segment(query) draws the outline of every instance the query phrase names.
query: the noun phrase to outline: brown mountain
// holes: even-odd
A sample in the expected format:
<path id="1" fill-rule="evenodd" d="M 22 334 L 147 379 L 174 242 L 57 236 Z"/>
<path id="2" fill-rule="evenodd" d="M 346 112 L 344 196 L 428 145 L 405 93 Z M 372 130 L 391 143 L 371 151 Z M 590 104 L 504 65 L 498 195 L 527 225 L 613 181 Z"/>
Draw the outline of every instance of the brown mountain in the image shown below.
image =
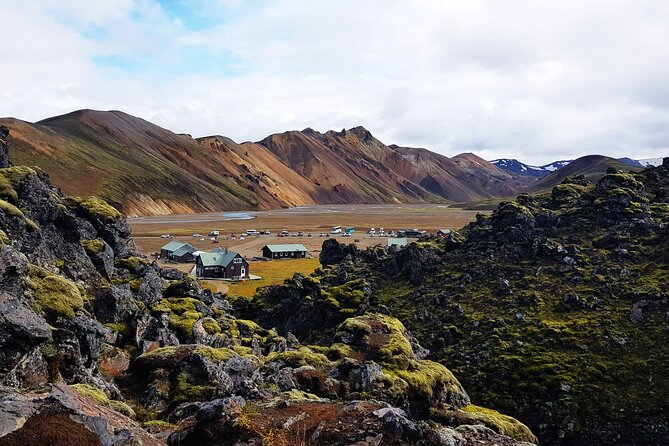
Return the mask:
<path id="1" fill-rule="evenodd" d="M 194 139 L 188 135 L 174 133 L 142 119 L 117 111 L 80 110 L 33 123 L 10 118 L 0 119 L 0 123 L 9 126 L 13 157 L 17 163 L 37 165 L 50 174 L 54 183 L 70 195 L 98 195 L 108 200 L 128 215 L 148 215 L 246 209 L 268 209 L 299 205 L 345 203 L 429 203 L 472 200 L 515 195 L 526 186 L 484 160 L 469 154 L 450 158 L 422 149 L 384 145 L 362 127 L 322 133 L 309 129 L 272 135 L 257 143 L 237 143 L 221 135 Z M 479 169 L 475 163 L 485 163 L 485 169 Z"/>
<path id="2" fill-rule="evenodd" d="M 632 165 L 622 162 L 610 157 L 599 155 L 587 155 L 579 158 L 541 178 L 527 190 L 532 193 L 549 191 L 555 186 L 563 182 L 565 178 L 578 175 L 583 175 L 587 180 L 595 181 L 604 176 L 608 168 L 613 167 L 625 172 L 636 169 Z M 638 168 L 635 170 L 642 170 Z"/>

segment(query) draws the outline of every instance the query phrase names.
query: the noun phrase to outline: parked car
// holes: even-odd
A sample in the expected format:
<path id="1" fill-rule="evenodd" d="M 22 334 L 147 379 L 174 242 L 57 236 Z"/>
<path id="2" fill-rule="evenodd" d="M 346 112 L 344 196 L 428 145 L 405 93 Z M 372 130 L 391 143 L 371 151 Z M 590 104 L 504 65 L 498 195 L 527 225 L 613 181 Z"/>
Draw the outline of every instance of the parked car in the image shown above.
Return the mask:
<path id="1" fill-rule="evenodd" d="M 163 234 L 159 237 L 164 238 L 172 238 L 174 237 L 170 234 Z"/>
<path id="2" fill-rule="evenodd" d="M 288 230 L 285 229 L 281 231 L 281 236 L 285 237 L 288 236 L 289 236 L 289 234 Z"/>
<path id="3" fill-rule="evenodd" d="M 298 237 L 302 237 L 304 236 L 304 232 L 303 231 L 299 231 L 297 234 Z"/>
<path id="4" fill-rule="evenodd" d="M 268 230 L 262 230 L 261 233 L 261 235 L 271 235 L 271 232 Z"/>
<path id="5" fill-rule="evenodd" d="M 320 232 L 319 237 L 324 237 L 327 235 L 323 232 Z"/>
<path id="6" fill-rule="evenodd" d="M 202 238 L 202 235 L 198 233 L 194 233 L 193 235 L 192 233 L 192 237 L 197 238 Z"/>
<path id="7" fill-rule="evenodd" d="M 261 234 L 257 231 L 258 230 L 253 229 L 247 229 L 246 232 L 247 235 L 250 236 L 257 236 Z"/>
<path id="8" fill-rule="evenodd" d="M 216 230 L 212 230 L 209 234 L 208 236 L 211 237 L 215 237 L 219 235 L 220 233 L 220 231 Z"/>
<path id="9" fill-rule="evenodd" d="M 312 237 L 312 234 L 311 233 L 307 233 L 307 237 Z"/>

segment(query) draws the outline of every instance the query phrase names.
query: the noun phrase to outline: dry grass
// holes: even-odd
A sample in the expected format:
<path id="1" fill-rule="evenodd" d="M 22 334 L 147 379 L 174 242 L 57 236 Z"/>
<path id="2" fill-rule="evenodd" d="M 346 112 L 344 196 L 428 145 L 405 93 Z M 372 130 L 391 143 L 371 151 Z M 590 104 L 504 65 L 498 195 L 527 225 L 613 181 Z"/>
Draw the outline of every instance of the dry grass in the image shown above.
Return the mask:
<path id="1" fill-rule="evenodd" d="M 261 280 L 248 281 L 228 284 L 228 293 L 248 297 L 252 297 L 258 287 L 273 285 L 282 284 L 286 278 L 292 277 L 294 273 L 298 272 L 306 275 L 311 273 L 320 266 L 318 259 L 289 259 L 285 260 L 277 260 L 261 262 L 252 262 L 249 267 L 251 274 L 261 276 Z"/>

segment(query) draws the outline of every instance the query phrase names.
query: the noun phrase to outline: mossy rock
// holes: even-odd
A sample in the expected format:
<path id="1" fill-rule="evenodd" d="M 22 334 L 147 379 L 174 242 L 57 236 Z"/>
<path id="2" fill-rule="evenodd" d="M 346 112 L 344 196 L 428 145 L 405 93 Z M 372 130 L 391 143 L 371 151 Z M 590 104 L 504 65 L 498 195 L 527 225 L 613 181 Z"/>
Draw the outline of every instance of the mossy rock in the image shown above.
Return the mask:
<path id="1" fill-rule="evenodd" d="M 276 362 L 280 361 L 284 363 L 288 366 L 294 368 L 305 366 L 311 366 L 320 369 L 330 369 L 333 365 L 324 354 L 317 353 L 306 347 L 302 347 L 297 350 L 292 350 L 281 352 L 274 352 L 269 354 L 265 359 L 265 363 Z"/>
<path id="2" fill-rule="evenodd" d="M 189 298 L 179 298 L 173 297 L 171 298 L 163 299 L 151 309 L 155 312 L 163 312 L 169 314 L 169 327 L 176 332 L 178 337 L 182 340 L 187 340 L 191 338 L 193 334 L 193 328 L 196 322 L 204 316 L 198 309 L 201 304 L 197 299 Z"/>
<path id="3" fill-rule="evenodd" d="M 19 184 L 29 177 L 37 175 L 37 172 L 32 168 L 24 166 L 14 166 L 12 167 L 0 169 L 0 198 L 9 200 L 15 204 L 19 198 L 15 189 Z"/>
<path id="4" fill-rule="evenodd" d="M 207 333 L 212 335 L 214 334 L 221 333 L 221 329 L 219 325 L 214 318 L 207 317 L 202 320 L 202 325 L 203 327 Z"/>
<path id="5" fill-rule="evenodd" d="M 81 213 L 88 218 L 95 218 L 100 220 L 110 222 L 122 218 L 122 214 L 116 209 L 101 198 L 91 196 L 89 197 L 68 197 L 64 199 L 64 202 L 67 207 L 74 209 Z"/>
<path id="6" fill-rule="evenodd" d="M 21 218 L 29 229 L 34 230 L 39 230 L 39 226 L 31 219 L 26 217 L 24 213 L 17 207 L 7 201 L 0 199 L 0 211 L 4 212 L 5 214 L 10 216 L 15 217 Z"/>
<path id="7" fill-rule="evenodd" d="M 202 401 L 207 401 L 212 399 L 216 396 L 217 390 L 216 386 L 212 385 L 200 378 L 186 371 L 181 371 L 177 377 L 176 383 L 173 389 L 172 396 L 172 404 L 176 405 L 187 402 Z"/>
<path id="8" fill-rule="evenodd" d="M 215 363 L 225 362 L 235 357 L 239 356 L 239 354 L 231 349 L 222 347 L 220 348 L 216 348 L 208 346 L 199 346 L 194 349 L 192 353 L 206 358 L 211 361 Z"/>
<path id="9" fill-rule="evenodd" d="M 134 256 L 129 256 L 131 257 L 126 257 L 115 260 L 115 266 L 118 268 L 124 268 L 132 272 L 136 272 L 139 268 L 147 265 L 148 261 L 142 258 Z"/>
<path id="10" fill-rule="evenodd" d="M 409 366 L 410 362 L 416 359 L 410 343 L 406 336 L 406 327 L 397 319 L 386 315 L 376 314 L 368 314 L 348 319 L 338 326 L 335 337 L 335 341 L 349 346 L 368 359 L 397 368 L 405 368 Z"/>
<path id="11" fill-rule="evenodd" d="M 100 253 L 104 251 L 104 246 L 105 248 L 104 242 L 100 239 L 92 239 L 88 240 L 84 239 L 79 241 L 80 243 L 88 255 L 95 255 Z"/>
<path id="12" fill-rule="evenodd" d="M 31 265 L 29 268 L 29 274 L 25 279 L 25 283 L 31 294 L 33 299 L 32 304 L 33 309 L 37 312 L 44 312 L 54 317 L 61 316 L 70 319 L 74 318 L 76 312 L 83 309 L 84 301 L 81 291 L 74 283 L 63 277 L 51 273 L 41 268 Z"/>
<path id="13" fill-rule="evenodd" d="M 101 390 L 91 385 L 82 383 L 69 386 L 89 399 L 110 408 L 131 418 L 135 418 L 135 413 L 131 407 L 122 401 L 112 400 Z"/>
<path id="14" fill-rule="evenodd" d="M 479 424 L 487 427 L 500 434 L 505 435 L 519 441 L 530 442 L 528 443 L 538 444 L 538 439 L 529 428 L 515 418 L 502 414 L 494 410 L 474 405 L 468 405 L 456 411 L 433 410 L 430 415 L 432 419 L 438 422 L 450 425 L 469 424 Z"/>
<path id="15" fill-rule="evenodd" d="M 451 371 L 441 364 L 427 360 L 414 361 L 405 369 L 384 367 L 384 372 L 402 379 L 408 384 L 408 398 L 423 407 L 427 407 L 435 405 L 456 408 L 469 404 L 469 397 Z"/>
<path id="16" fill-rule="evenodd" d="M 144 353 L 137 357 L 132 366 L 142 372 L 150 372 L 159 369 L 171 369 L 177 366 L 182 361 L 191 355 L 198 345 L 190 344 L 184 344 L 182 345 L 161 347 L 148 352 Z"/>
<path id="17" fill-rule="evenodd" d="M 0 245 L 9 245 L 11 244 L 11 240 L 7 234 L 4 231 L 0 230 Z"/>

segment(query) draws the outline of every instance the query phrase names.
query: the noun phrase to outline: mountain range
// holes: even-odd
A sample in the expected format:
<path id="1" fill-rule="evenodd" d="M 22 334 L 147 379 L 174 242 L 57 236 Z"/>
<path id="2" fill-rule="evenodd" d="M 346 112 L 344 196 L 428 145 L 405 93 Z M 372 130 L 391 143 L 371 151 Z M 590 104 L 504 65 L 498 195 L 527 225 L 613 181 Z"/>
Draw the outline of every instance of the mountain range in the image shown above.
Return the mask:
<path id="1" fill-rule="evenodd" d="M 0 124 L 9 127 L 15 162 L 38 166 L 49 174 L 54 184 L 70 195 L 94 195 L 104 198 L 128 216 L 236 210 L 264 210 L 303 205 L 365 203 L 440 203 L 474 201 L 513 196 L 538 186 L 549 188 L 564 175 L 554 173 L 564 168 L 570 161 L 560 161 L 537 167 L 506 158 L 489 162 L 469 152 L 449 157 L 425 149 L 384 144 L 363 127 L 321 133 L 310 128 L 271 135 L 260 141 L 239 143 L 220 135 L 198 138 L 176 133 L 120 111 L 80 110 L 32 123 L 13 118 L 0 118 Z M 580 162 L 571 174 L 602 175 L 611 164 L 628 171 L 633 167 L 606 156 Z"/>

